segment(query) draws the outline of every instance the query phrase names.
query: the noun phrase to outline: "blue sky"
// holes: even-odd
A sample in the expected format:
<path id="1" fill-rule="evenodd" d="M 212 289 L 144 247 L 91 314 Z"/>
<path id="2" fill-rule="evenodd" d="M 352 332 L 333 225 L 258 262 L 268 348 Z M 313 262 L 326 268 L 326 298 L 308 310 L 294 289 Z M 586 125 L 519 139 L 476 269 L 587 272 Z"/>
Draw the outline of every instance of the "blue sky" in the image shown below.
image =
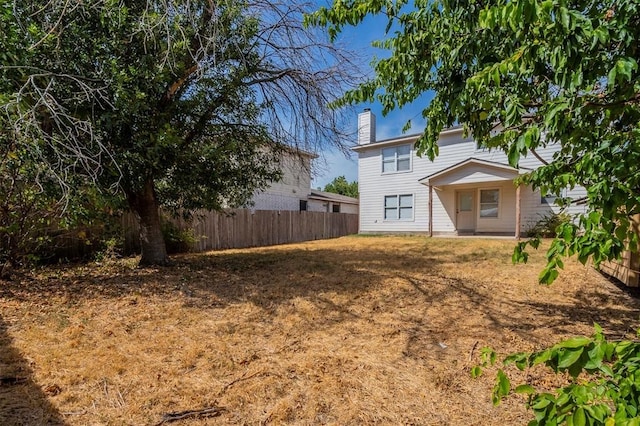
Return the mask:
<path id="1" fill-rule="evenodd" d="M 357 105 L 355 114 L 352 120 L 352 126 L 349 130 L 355 133 L 357 129 L 357 113 L 368 107 L 376 116 L 376 131 L 377 141 L 401 135 L 403 126 L 408 120 L 412 120 L 412 127 L 406 134 L 417 133 L 424 129 L 425 122 L 421 115 L 422 110 L 432 96 L 425 95 L 412 105 L 406 106 L 402 109 L 390 112 L 387 116 L 383 117 L 381 112 L 382 108 L 379 103 Z M 388 52 L 371 47 L 371 41 L 384 38 L 384 29 L 387 23 L 385 16 L 368 17 L 362 24 L 355 28 L 345 27 L 338 41 L 348 47 L 362 53 L 367 64 L 376 56 L 378 58 L 388 56 Z M 348 181 L 357 180 L 357 156 L 352 151 L 348 157 L 337 148 L 325 150 L 316 162 L 315 173 L 312 183 L 313 188 L 321 187 L 322 188 L 336 177 L 344 175 Z"/>

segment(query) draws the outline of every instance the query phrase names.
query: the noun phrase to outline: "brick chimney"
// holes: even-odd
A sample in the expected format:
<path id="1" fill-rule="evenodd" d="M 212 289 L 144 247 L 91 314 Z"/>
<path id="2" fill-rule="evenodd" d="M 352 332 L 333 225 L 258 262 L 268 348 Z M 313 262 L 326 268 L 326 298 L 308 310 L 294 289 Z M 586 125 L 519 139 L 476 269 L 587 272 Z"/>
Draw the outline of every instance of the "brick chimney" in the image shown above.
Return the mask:
<path id="1" fill-rule="evenodd" d="M 358 115 L 358 145 L 363 145 L 376 142 L 376 125 L 375 116 L 369 108 L 365 108 L 363 112 Z"/>

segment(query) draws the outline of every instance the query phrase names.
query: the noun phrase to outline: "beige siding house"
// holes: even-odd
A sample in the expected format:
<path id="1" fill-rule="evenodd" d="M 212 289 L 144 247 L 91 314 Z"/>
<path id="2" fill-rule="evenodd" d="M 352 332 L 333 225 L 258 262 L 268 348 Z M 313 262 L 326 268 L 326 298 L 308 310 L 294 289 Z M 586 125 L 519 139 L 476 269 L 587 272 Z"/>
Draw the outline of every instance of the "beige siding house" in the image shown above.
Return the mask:
<path id="1" fill-rule="evenodd" d="M 375 136 L 375 116 L 366 109 L 359 117 L 358 145 L 352 149 L 358 153 L 358 177 L 360 196 L 360 233 L 391 233 L 400 232 L 451 235 L 476 234 L 511 235 L 519 236 L 544 216 L 559 210 L 552 197 L 546 197 L 526 186 L 516 187 L 513 179 L 543 165 L 534 155 L 523 158 L 518 169 L 509 166 L 506 154 L 497 150 L 479 149 L 472 137 L 464 137 L 462 127 L 449 128 L 442 132 L 439 139 L 439 156 L 432 162 L 425 157 L 418 157 L 413 146 L 420 135 L 410 135 L 378 141 Z M 537 152 L 542 159 L 551 159 L 558 147 L 551 145 Z M 584 189 L 577 188 L 568 192 L 566 196 L 579 198 L 585 195 Z M 574 207 L 573 213 L 582 211 L 583 207 Z"/>
<path id="2" fill-rule="evenodd" d="M 312 189 L 308 198 L 308 211 L 328 212 L 354 214 L 358 214 L 359 206 L 359 199 L 346 196 Z"/>
<path id="3" fill-rule="evenodd" d="M 252 204 L 251 208 L 255 210 L 275 210 L 298 211 L 306 203 L 311 187 L 311 161 L 317 156 L 313 154 L 301 152 L 297 153 L 292 152 L 283 156 L 280 162 L 280 166 L 282 171 L 282 180 L 274 182 L 265 190 L 256 192 L 252 200 Z"/>
<path id="4" fill-rule="evenodd" d="M 281 181 L 273 182 L 266 190 L 256 192 L 251 201 L 251 210 L 306 211 L 341 213 L 358 214 L 358 199 L 311 189 L 311 161 L 318 156 L 310 153 L 300 152 L 293 152 L 281 158 L 282 177 Z"/>

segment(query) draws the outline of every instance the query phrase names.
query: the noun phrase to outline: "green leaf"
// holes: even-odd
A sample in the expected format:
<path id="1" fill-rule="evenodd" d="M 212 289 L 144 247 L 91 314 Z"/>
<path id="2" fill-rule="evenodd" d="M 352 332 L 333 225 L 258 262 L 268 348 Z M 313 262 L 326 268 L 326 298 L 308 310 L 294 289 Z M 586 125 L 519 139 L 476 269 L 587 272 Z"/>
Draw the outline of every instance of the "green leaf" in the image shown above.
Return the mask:
<path id="1" fill-rule="evenodd" d="M 572 417 L 572 421 L 574 426 L 584 426 L 587 424 L 585 412 L 583 408 L 579 407 L 574 412 Z"/>
<path id="2" fill-rule="evenodd" d="M 592 340 L 586 337 L 575 337 L 570 339 L 562 341 L 554 346 L 556 348 L 576 348 L 583 347 L 593 342 Z"/>
<path id="3" fill-rule="evenodd" d="M 581 355 L 583 352 L 583 348 L 576 349 L 572 349 L 560 350 L 558 353 L 558 368 L 563 369 L 567 368 L 571 366 L 579 360 Z"/>
<path id="4" fill-rule="evenodd" d="M 568 109 L 569 105 L 568 101 L 560 101 L 553 104 L 552 103 L 550 108 L 546 111 L 545 118 L 545 124 L 550 127 L 552 127 L 557 116 L 562 112 Z"/>
<path id="5" fill-rule="evenodd" d="M 549 284 L 553 283 L 558 276 L 559 274 L 557 270 L 552 267 L 546 267 L 541 273 L 539 277 L 539 282 L 543 284 Z"/>
<path id="6" fill-rule="evenodd" d="M 482 374 L 482 368 L 479 366 L 474 366 L 471 370 L 471 377 L 475 379 L 476 378 L 481 376 Z"/>
<path id="7" fill-rule="evenodd" d="M 509 165 L 517 169 L 520 156 L 520 153 L 516 145 L 512 145 L 512 146 L 508 153 L 508 159 Z"/>
<path id="8" fill-rule="evenodd" d="M 550 349 L 548 350 L 542 351 L 538 353 L 532 354 L 530 364 L 532 366 L 538 365 L 544 363 L 546 363 L 549 359 L 550 361 L 552 354 L 556 351 L 554 351 Z"/>
<path id="9" fill-rule="evenodd" d="M 616 78 L 623 78 L 629 82 L 632 78 L 632 73 L 638 70 L 638 64 L 634 58 L 620 58 L 616 63 L 614 68 L 616 69 Z"/>
<path id="10" fill-rule="evenodd" d="M 515 393 L 522 394 L 533 394 L 537 391 L 530 385 L 526 384 L 522 384 L 522 385 L 517 386 L 514 391 Z"/>
<path id="11" fill-rule="evenodd" d="M 538 411 L 547 407 L 552 403 L 554 399 L 552 395 L 548 394 L 542 394 L 538 396 L 536 401 L 532 406 L 533 409 Z"/>
<path id="12" fill-rule="evenodd" d="M 510 382 L 504 371 L 500 369 L 497 374 L 497 380 L 496 384 L 494 388 L 493 397 L 493 401 L 494 405 L 498 405 L 501 399 L 509 394 L 511 387 Z"/>
<path id="13" fill-rule="evenodd" d="M 607 76 L 607 82 L 608 86 L 610 89 L 614 87 L 615 87 L 617 74 L 618 70 L 616 66 L 614 66 L 609 72 Z"/>

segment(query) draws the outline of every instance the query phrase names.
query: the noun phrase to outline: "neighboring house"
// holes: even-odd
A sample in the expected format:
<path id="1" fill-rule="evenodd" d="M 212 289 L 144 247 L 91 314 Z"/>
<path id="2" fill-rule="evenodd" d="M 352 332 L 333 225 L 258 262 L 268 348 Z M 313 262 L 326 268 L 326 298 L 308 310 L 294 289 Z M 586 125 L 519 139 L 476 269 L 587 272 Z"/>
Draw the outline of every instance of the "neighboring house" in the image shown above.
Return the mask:
<path id="1" fill-rule="evenodd" d="M 333 193 L 326 192 L 312 189 L 308 198 L 308 210 L 312 211 L 341 213 L 358 214 L 359 204 L 359 200 L 355 198 Z"/>
<path id="2" fill-rule="evenodd" d="M 477 234 L 512 235 L 518 237 L 544 216 L 560 210 L 552 198 L 524 186 L 516 187 L 513 179 L 543 165 L 533 154 L 521 159 L 519 170 L 511 167 L 504 152 L 479 148 L 472 137 L 464 137 L 462 127 L 449 128 L 441 132 L 438 142 L 439 155 L 432 163 L 427 157 L 417 157 L 414 145 L 420 135 L 412 135 L 377 141 L 376 136 L 375 117 L 368 109 L 358 116 L 358 145 L 352 149 L 358 153 L 358 177 L 360 197 L 360 233 L 404 232 L 452 235 Z M 536 152 L 542 158 L 549 161 L 559 146 L 551 145 Z M 578 199 L 587 193 L 581 187 L 567 192 L 566 196 Z M 570 213 L 584 210 L 584 206 L 577 206 Z"/>
<path id="3" fill-rule="evenodd" d="M 318 157 L 314 154 L 292 151 L 284 154 L 281 160 L 282 174 L 282 180 L 272 183 L 270 187 L 263 191 L 256 193 L 252 200 L 251 210 L 309 211 L 358 214 L 358 199 L 311 189 L 311 161 Z"/>
<path id="4" fill-rule="evenodd" d="M 253 196 L 251 209 L 256 210 L 282 210 L 293 211 L 306 210 L 308 196 L 311 190 L 311 161 L 318 156 L 314 154 L 300 151 L 296 152 L 292 151 L 290 152 L 285 152 L 281 160 L 282 176 L 281 180 L 272 183 L 266 190 L 258 192 Z"/>

